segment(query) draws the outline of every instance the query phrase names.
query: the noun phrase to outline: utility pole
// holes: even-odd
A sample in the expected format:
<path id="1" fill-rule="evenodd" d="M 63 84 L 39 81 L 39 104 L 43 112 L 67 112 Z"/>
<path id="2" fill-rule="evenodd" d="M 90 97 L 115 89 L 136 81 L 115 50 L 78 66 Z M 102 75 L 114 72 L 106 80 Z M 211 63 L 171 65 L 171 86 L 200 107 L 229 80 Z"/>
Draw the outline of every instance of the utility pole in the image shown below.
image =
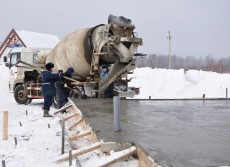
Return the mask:
<path id="1" fill-rule="evenodd" d="M 169 36 L 167 38 L 169 41 L 169 49 L 168 62 L 168 69 L 172 68 L 171 67 L 171 40 L 172 38 L 170 34 L 170 31 L 168 31 Z"/>

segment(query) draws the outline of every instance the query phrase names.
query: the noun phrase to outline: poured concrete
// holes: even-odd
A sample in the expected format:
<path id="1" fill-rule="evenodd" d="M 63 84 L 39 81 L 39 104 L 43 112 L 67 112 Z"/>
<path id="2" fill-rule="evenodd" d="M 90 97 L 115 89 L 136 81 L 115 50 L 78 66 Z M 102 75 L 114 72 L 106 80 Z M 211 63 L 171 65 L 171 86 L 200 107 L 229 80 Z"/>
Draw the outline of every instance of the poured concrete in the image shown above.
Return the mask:
<path id="1" fill-rule="evenodd" d="M 101 139 L 105 141 L 126 142 L 132 142 L 141 147 L 151 155 L 160 165 L 165 166 L 186 167 L 193 166 L 213 166 L 230 165 L 230 108 L 226 101 L 216 100 L 218 101 L 149 101 L 127 100 L 121 100 L 121 132 L 114 132 L 113 115 L 113 99 L 89 99 L 83 100 L 79 99 L 75 99 L 74 102 L 79 109 L 83 112 L 86 121 L 90 122 L 93 129 Z"/>

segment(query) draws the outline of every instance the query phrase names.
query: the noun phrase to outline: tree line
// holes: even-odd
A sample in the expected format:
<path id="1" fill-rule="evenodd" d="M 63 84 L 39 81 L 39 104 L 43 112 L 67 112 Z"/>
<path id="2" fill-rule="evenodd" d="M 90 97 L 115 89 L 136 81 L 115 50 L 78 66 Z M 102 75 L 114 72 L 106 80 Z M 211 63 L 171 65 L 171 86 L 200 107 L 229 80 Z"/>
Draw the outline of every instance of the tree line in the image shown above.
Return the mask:
<path id="1" fill-rule="evenodd" d="M 228 58 L 214 58 L 209 55 L 202 57 L 189 56 L 187 57 L 179 57 L 175 55 L 172 55 L 170 59 L 170 69 L 177 69 L 192 70 L 190 69 L 197 70 L 210 71 L 220 73 L 230 73 L 230 57 Z M 168 55 L 167 55 L 148 54 L 150 55 L 144 56 L 140 56 L 136 58 L 136 67 L 140 68 L 141 67 L 159 68 L 163 68 L 168 69 L 169 65 L 169 60 Z"/>

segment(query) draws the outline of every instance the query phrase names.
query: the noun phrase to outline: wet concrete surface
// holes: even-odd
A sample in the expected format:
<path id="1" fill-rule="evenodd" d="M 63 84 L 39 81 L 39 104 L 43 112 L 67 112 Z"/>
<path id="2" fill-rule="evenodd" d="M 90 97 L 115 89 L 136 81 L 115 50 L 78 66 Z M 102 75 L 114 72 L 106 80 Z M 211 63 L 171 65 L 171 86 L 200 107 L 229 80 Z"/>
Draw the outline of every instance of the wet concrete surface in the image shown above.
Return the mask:
<path id="1" fill-rule="evenodd" d="M 113 99 L 88 99 L 84 100 L 80 99 L 73 100 L 76 105 L 83 113 L 87 122 L 90 122 L 93 129 L 101 139 L 105 141 L 126 142 L 131 142 L 141 147 L 162 166 L 185 167 L 213 166 L 230 165 L 230 101 L 219 100 L 203 101 L 149 101 L 127 100 L 121 100 L 121 132 L 114 132 L 113 115 Z"/>

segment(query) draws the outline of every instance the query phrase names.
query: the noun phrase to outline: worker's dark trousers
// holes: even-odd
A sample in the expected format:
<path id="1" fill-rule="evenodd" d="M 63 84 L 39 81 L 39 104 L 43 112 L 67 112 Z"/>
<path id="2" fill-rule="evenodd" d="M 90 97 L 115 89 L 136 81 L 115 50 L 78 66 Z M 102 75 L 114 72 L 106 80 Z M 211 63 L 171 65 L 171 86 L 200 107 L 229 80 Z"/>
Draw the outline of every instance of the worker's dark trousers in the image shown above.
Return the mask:
<path id="1" fill-rule="evenodd" d="M 65 89 L 67 89 L 68 88 L 64 88 L 64 85 L 59 83 L 60 82 L 57 82 L 55 83 L 56 93 L 57 107 L 60 109 L 62 107 L 68 102 L 69 91 Z"/>
<path id="2" fill-rule="evenodd" d="M 48 110 L 49 112 L 50 109 L 50 105 L 51 107 L 52 103 L 53 96 L 49 95 L 45 95 L 47 96 L 44 96 L 44 110 Z"/>
<path id="3" fill-rule="evenodd" d="M 107 98 L 113 98 L 114 90 L 113 92 L 114 87 L 114 83 L 112 83 L 105 89 L 104 93 L 104 97 Z"/>

